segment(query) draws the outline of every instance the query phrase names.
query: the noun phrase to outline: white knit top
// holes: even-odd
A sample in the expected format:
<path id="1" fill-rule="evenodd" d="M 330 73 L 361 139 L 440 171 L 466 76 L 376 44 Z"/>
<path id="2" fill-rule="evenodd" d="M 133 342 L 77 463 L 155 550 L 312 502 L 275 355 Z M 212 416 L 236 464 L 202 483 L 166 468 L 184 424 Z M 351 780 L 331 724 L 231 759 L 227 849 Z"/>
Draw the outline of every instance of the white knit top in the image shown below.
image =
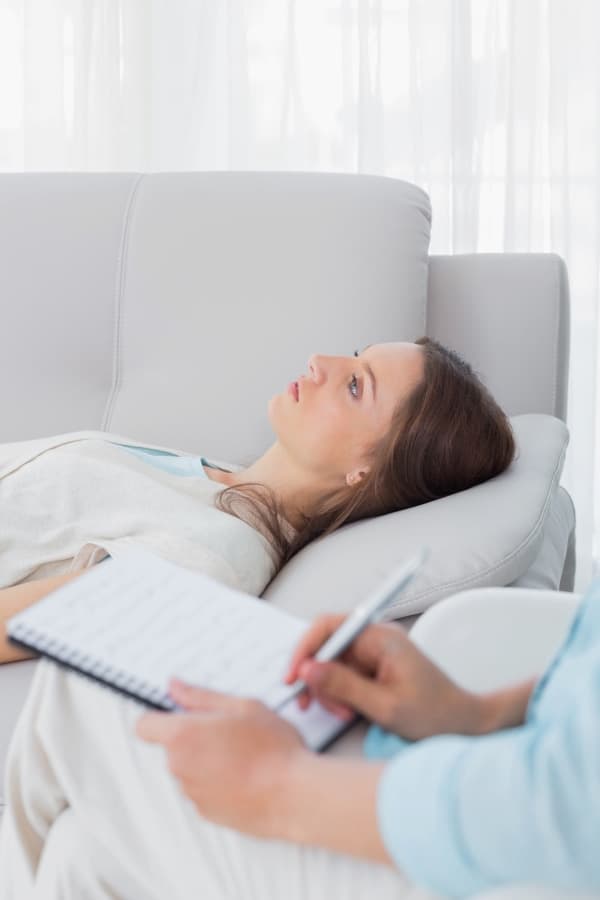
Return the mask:
<path id="1" fill-rule="evenodd" d="M 259 596 L 273 576 L 275 568 L 270 543 L 254 527 L 212 506 L 216 495 L 224 486 L 204 475 L 182 477 L 153 466 L 110 441 L 122 441 L 134 446 L 152 446 L 109 432 L 89 431 L 68 433 L 29 441 L 0 444 L 0 588 L 17 583 L 83 569 L 110 555 L 117 557 L 120 551 L 135 542 L 176 563 L 203 572 L 235 588 Z M 162 447 L 179 455 L 181 450 Z"/>

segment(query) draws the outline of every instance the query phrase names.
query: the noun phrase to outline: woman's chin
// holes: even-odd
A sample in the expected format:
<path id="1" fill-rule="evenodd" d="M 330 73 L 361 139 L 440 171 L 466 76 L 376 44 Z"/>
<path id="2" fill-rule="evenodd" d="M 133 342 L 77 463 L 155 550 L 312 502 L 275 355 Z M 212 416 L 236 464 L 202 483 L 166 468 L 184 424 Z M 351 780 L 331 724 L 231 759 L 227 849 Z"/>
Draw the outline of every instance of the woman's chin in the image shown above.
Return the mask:
<path id="1" fill-rule="evenodd" d="M 278 407 L 283 403 L 285 403 L 287 398 L 281 394 L 275 394 L 268 400 L 267 411 L 268 418 L 274 431 L 276 431 L 276 422 L 280 414 L 278 411 Z"/>
<path id="2" fill-rule="evenodd" d="M 297 401 L 295 399 L 285 388 L 282 392 L 273 395 L 268 402 L 268 410 L 270 410 L 278 405 L 295 405 Z"/>

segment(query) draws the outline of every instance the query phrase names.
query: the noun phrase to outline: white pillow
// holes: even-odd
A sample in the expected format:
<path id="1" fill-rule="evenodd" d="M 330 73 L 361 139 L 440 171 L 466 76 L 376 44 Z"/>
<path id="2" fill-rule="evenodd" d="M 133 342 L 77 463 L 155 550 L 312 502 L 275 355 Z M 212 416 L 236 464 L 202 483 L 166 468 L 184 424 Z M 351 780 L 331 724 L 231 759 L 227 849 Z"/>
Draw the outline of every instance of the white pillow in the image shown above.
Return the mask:
<path id="1" fill-rule="evenodd" d="M 446 596 L 468 588 L 508 585 L 527 570 L 539 551 L 552 498 L 558 486 L 569 437 L 566 425 L 559 419 L 543 414 L 526 414 L 510 418 L 517 444 L 516 458 L 505 472 L 475 487 L 416 507 L 345 525 L 337 531 L 306 546 L 285 565 L 261 596 L 276 606 L 308 619 L 327 611 L 348 611 L 357 605 L 375 585 L 387 575 L 393 566 L 425 543 L 430 549 L 430 555 L 422 569 L 388 612 L 387 618 L 392 619 L 419 613 Z"/>

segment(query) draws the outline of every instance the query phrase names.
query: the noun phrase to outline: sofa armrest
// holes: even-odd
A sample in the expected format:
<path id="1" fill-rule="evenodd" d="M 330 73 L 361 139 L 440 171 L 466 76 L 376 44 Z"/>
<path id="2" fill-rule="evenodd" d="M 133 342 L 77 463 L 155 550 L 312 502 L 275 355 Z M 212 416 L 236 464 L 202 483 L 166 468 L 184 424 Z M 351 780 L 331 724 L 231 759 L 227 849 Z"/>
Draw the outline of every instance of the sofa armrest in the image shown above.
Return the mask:
<path id="1" fill-rule="evenodd" d="M 467 689 L 482 692 L 495 690 L 507 684 L 527 679 L 544 671 L 564 638 L 581 600 L 581 594 L 521 588 L 480 588 L 460 592 L 444 600 L 424 613 L 409 632 L 415 643 L 458 683 Z"/>

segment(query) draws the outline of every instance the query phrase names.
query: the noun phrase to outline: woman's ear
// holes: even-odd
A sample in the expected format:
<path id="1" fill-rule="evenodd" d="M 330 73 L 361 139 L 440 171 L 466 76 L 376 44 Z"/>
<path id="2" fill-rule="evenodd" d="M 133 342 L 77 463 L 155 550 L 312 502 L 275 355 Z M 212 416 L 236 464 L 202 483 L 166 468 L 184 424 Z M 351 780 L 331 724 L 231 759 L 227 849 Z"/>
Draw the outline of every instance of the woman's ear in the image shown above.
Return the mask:
<path id="1" fill-rule="evenodd" d="M 369 466 L 362 469 L 358 469 L 346 474 L 346 485 L 352 485 L 359 482 L 367 475 L 370 470 Z"/>

